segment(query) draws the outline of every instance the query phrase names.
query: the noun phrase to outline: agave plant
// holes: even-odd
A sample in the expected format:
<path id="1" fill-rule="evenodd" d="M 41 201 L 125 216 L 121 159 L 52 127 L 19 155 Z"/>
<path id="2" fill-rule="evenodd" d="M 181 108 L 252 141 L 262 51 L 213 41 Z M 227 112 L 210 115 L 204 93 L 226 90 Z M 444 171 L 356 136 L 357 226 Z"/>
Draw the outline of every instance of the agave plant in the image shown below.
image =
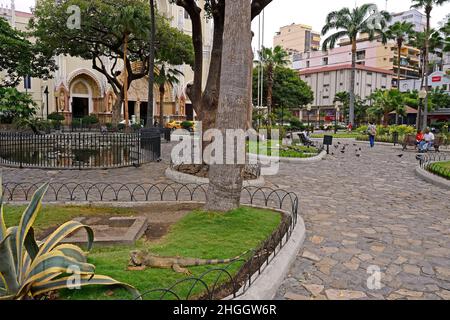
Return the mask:
<path id="1" fill-rule="evenodd" d="M 92 247 L 94 238 L 93 229 L 76 221 L 69 221 L 61 226 L 42 242 L 37 242 L 34 235 L 33 224 L 41 207 L 43 198 L 49 185 L 45 184 L 36 191 L 30 203 L 22 215 L 19 226 L 6 228 L 3 212 L 3 199 L 2 180 L 0 175 L 0 300 L 14 300 L 31 299 L 49 292 L 65 288 L 69 288 L 73 285 L 79 286 L 96 285 L 116 285 L 124 287 L 137 297 L 139 293 L 134 287 L 117 281 L 109 277 L 95 274 L 95 266 L 88 263 L 86 253 L 80 248 L 71 244 L 61 244 L 62 240 L 72 233 L 82 229 L 86 231 L 88 239 L 88 252 Z"/>

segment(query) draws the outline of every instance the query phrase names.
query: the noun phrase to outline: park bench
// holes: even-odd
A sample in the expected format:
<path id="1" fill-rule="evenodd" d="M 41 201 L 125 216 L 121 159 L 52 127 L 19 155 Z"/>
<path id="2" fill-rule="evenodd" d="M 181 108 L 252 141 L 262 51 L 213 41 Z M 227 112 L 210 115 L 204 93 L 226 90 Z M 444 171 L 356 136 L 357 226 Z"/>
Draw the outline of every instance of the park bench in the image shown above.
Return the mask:
<path id="1" fill-rule="evenodd" d="M 403 142 L 403 150 L 406 150 L 408 146 L 414 146 L 416 150 L 417 149 L 417 145 L 416 136 L 414 135 L 406 135 Z"/>
<path id="2" fill-rule="evenodd" d="M 303 145 L 307 147 L 314 146 L 315 146 L 313 141 L 312 141 L 306 137 L 304 133 L 299 133 L 298 135 L 300 140 Z"/>

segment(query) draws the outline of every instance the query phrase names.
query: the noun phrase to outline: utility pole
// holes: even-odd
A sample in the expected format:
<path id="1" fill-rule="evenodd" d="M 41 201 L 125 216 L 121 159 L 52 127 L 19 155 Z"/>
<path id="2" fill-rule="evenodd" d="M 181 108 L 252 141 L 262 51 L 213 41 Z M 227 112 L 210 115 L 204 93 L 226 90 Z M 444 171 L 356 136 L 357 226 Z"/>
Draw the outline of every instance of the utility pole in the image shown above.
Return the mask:
<path id="1" fill-rule="evenodd" d="M 154 0 L 149 0 L 150 10 L 151 28 L 150 32 L 149 45 L 150 50 L 149 57 L 149 63 L 148 86 L 148 102 L 147 109 L 146 128 L 152 127 L 154 123 L 153 119 L 154 117 L 154 96 L 153 92 L 154 82 L 155 54 L 155 36 L 156 32 L 155 13 L 155 7 Z"/>

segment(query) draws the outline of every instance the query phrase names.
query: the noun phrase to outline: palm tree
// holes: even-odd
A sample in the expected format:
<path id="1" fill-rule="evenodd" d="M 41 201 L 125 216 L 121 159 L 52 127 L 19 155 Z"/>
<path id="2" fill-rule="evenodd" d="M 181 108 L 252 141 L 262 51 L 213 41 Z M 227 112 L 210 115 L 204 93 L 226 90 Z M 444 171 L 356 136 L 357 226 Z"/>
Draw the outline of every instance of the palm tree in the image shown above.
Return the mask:
<path id="1" fill-rule="evenodd" d="M 441 28 L 441 32 L 442 32 L 445 38 L 444 41 L 444 49 L 443 47 L 444 52 L 450 52 L 450 18 L 445 25 Z"/>
<path id="2" fill-rule="evenodd" d="M 148 88 L 148 97 L 147 112 L 146 127 L 148 128 L 153 125 L 153 104 L 154 98 L 153 93 L 153 89 L 155 81 L 154 75 L 155 63 L 155 36 L 156 32 L 155 13 L 155 7 L 154 0 L 149 0 L 150 12 L 151 23 L 151 27 L 149 41 L 150 54 L 149 55 L 149 65 Z"/>
<path id="3" fill-rule="evenodd" d="M 157 68 L 155 78 L 155 83 L 159 86 L 160 110 L 160 127 L 163 128 L 164 126 L 164 100 L 166 85 L 173 87 L 174 85 L 179 83 L 179 77 L 184 75 L 179 70 L 168 67 L 163 63 Z"/>
<path id="4" fill-rule="evenodd" d="M 404 42 L 411 37 L 414 33 L 414 24 L 404 21 L 402 22 L 397 22 L 389 27 L 387 31 L 387 36 L 388 38 L 396 41 L 397 45 L 398 54 L 397 55 L 397 88 L 400 88 L 401 64 L 401 52 Z M 396 124 L 398 124 L 398 114 L 396 114 Z"/>
<path id="5" fill-rule="evenodd" d="M 422 8 L 425 12 L 427 22 L 425 31 L 427 36 L 425 38 L 424 74 L 425 80 L 425 89 L 427 92 L 427 97 L 425 98 L 425 102 L 423 118 L 423 129 L 425 130 L 428 125 L 428 105 L 429 107 L 428 98 L 428 93 L 429 89 L 428 84 L 428 79 L 429 69 L 428 62 L 430 49 L 430 45 L 429 36 L 431 33 L 431 13 L 434 7 L 440 6 L 449 1 L 450 0 L 411 0 L 413 4 L 411 7 L 418 9 Z"/>
<path id="6" fill-rule="evenodd" d="M 372 106 L 368 109 L 368 113 L 373 116 L 375 116 L 379 121 L 383 116 L 383 123 L 386 127 L 389 123 L 389 116 L 390 112 L 394 111 L 398 114 L 405 114 L 404 100 L 403 96 L 398 89 L 385 90 L 381 90 L 377 89 L 370 97 L 373 102 Z"/>
<path id="7" fill-rule="evenodd" d="M 373 4 L 365 4 L 352 10 L 348 8 L 344 8 L 338 11 L 330 12 L 327 17 L 325 25 L 322 30 L 322 35 L 326 35 L 331 30 L 336 30 L 336 32 L 325 39 L 322 48 L 325 52 L 328 49 L 334 48 L 337 41 L 342 38 L 349 37 L 352 47 L 352 69 L 350 83 L 349 122 L 354 126 L 355 92 L 356 58 L 357 46 L 357 39 L 360 34 L 368 34 L 370 42 L 374 40 L 376 36 L 381 37 L 381 42 L 386 43 L 387 39 L 384 30 L 388 21 L 390 20 L 390 16 L 388 12 L 384 11 L 379 12 L 375 18 L 374 11 L 377 7 Z"/>
<path id="8" fill-rule="evenodd" d="M 426 44 L 428 40 L 428 53 L 438 53 L 438 49 L 442 47 L 443 40 L 439 32 L 431 28 L 430 33 L 425 32 L 415 32 L 409 40 L 409 44 L 416 48 L 420 50 L 421 59 L 420 60 L 421 63 L 420 68 L 421 88 L 425 87 L 423 82 L 428 81 L 428 76 L 425 70 L 428 69 L 429 64 L 428 59 L 424 59 L 429 56 L 426 53 Z M 416 123 L 416 128 L 421 128 L 422 118 L 422 109 L 419 105 L 417 118 Z M 429 110 L 430 104 L 427 102 L 425 105 L 429 106 L 425 109 Z"/>
<path id="9" fill-rule="evenodd" d="M 269 139 L 271 135 L 272 119 L 272 100 L 274 80 L 274 72 L 276 67 L 282 66 L 286 66 L 289 62 L 288 58 L 288 54 L 281 46 L 277 46 L 273 49 L 263 47 L 259 52 L 259 58 L 267 72 L 267 96 L 268 118 L 268 128 L 269 126 L 268 134 Z"/>

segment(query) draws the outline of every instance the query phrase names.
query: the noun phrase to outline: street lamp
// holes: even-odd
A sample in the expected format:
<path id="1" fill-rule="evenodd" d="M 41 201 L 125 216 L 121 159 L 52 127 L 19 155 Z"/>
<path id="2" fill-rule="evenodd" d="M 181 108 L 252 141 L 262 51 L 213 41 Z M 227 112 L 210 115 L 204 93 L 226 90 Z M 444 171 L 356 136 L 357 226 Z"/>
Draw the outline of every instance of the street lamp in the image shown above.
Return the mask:
<path id="1" fill-rule="evenodd" d="M 48 87 L 47 85 L 45 90 L 44 93 L 46 96 L 46 116 L 48 119 L 49 111 L 49 97 L 48 99 L 49 91 Z"/>
<path id="2" fill-rule="evenodd" d="M 336 101 L 335 106 L 335 126 L 334 130 L 335 134 L 337 134 L 338 116 L 339 111 L 340 113 L 340 109 L 338 104 Z"/>
<path id="3" fill-rule="evenodd" d="M 310 130 L 310 113 L 312 109 L 312 105 L 310 104 L 307 105 L 308 122 L 308 128 L 307 132 L 311 131 Z"/>
<path id="4" fill-rule="evenodd" d="M 425 116 L 427 113 L 426 107 L 423 103 L 424 99 L 426 99 L 428 93 L 427 92 L 425 89 L 422 89 L 419 93 L 419 99 L 420 103 L 419 106 L 420 110 L 424 107 L 424 120 L 423 129 L 424 131 L 427 127 L 427 119 Z M 418 130 L 420 127 L 420 123 L 421 119 L 419 118 L 418 126 Z"/>

